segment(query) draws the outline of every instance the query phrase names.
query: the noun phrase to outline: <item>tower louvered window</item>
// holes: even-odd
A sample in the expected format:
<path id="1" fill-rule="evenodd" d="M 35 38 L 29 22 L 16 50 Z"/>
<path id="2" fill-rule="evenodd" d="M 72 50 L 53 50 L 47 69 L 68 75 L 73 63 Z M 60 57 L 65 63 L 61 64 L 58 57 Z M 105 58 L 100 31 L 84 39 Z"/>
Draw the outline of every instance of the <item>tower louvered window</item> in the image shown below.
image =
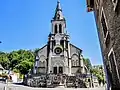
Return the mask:
<path id="1" fill-rule="evenodd" d="M 57 32 L 57 23 L 55 26 L 55 35 Z"/>
<path id="2" fill-rule="evenodd" d="M 62 33 L 62 25 L 60 23 L 59 28 L 59 33 Z"/>

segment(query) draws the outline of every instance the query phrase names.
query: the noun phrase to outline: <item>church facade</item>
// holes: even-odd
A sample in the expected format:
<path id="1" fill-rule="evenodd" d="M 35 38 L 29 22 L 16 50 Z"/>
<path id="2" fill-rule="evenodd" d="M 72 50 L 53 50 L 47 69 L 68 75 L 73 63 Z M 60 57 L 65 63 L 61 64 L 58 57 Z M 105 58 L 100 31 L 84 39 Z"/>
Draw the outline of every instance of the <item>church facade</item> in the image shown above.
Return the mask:
<path id="1" fill-rule="evenodd" d="M 52 20 L 51 19 L 51 24 L 52 28 L 50 33 L 48 36 L 48 40 L 47 44 L 37 51 L 36 53 L 34 66 L 32 72 L 25 76 L 24 83 L 25 84 L 29 86 L 37 87 L 41 87 L 43 86 L 48 87 L 52 87 L 60 85 L 63 85 L 67 87 L 70 86 L 80 85 L 77 87 L 84 87 L 84 88 L 92 84 L 90 84 L 90 82 L 85 83 L 86 79 L 86 75 L 90 72 L 89 71 L 84 64 L 83 59 L 82 50 L 74 45 L 70 43 L 70 37 L 67 33 L 66 28 L 66 21 L 64 15 L 63 17 L 62 9 L 60 5 L 60 3 L 58 0 L 56 10 L 55 9 L 55 14 Z"/>
<path id="2" fill-rule="evenodd" d="M 60 4 L 60 2 L 58 2 L 57 5 L 54 18 L 51 21 L 52 28 L 51 32 L 48 37 L 48 42 L 44 47 L 39 50 L 38 51 L 36 57 L 34 68 L 34 74 L 41 73 L 47 74 L 51 73 L 56 74 L 63 74 L 70 75 L 68 76 L 74 75 L 79 72 L 82 73 L 84 73 L 84 66 L 81 53 L 82 53 L 82 50 L 70 43 L 70 37 L 66 32 L 66 21 L 64 16 L 63 15 L 62 10 Z"/>

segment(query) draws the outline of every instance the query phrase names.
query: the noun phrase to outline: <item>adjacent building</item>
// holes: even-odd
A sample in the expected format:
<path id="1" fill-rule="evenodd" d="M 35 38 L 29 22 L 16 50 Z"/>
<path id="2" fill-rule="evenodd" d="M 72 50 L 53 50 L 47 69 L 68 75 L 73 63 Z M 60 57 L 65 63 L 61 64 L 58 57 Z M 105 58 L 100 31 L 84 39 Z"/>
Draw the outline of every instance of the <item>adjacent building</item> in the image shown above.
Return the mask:
<path id="1" fill-rule="evenodd" d="M 87 11 L 89 12 L 93 11 L 94 13 L 95 18 L 97 26 L 97 30 L 99 38 L 101 48 L 103 59 L 103 61 L 105 68 L 106 75 L 107 79 L 108 89 L 111 88 L 112 90 L 116 90 L 116 88 L 120 88 L 120 0 L 87 0 Z"/>

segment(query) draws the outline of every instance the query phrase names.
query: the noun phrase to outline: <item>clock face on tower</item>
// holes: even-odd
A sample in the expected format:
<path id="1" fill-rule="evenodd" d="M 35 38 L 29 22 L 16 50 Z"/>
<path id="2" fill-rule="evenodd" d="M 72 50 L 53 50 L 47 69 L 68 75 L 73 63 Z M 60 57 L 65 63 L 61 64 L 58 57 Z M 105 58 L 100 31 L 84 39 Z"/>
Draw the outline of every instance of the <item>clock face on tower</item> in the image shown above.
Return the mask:
<path id="1" fill-rule="evenodd" d="M 60 54 L 62 51 L 63 50 L 59 47 L 56 47 L 54 51 L 56 54 Z"/>

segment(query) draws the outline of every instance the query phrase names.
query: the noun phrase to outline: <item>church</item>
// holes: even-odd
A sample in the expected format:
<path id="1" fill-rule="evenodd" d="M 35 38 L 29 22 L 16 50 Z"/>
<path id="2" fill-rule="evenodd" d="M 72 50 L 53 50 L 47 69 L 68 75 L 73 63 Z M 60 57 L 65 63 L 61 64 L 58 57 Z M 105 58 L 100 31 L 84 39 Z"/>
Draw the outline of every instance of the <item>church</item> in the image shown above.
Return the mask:
<path id="1" fill-rule="evenodd" d="M 48 36 L 48 40 L 47 44 L 37 51 L 35 58 L 35 61 L 33 71 L 33 75 L 37 77 L 43 75 L 48 75 L 50 74 L 55 75 L 59 75 L 76 76 L 78 74 L 87 74 L 86 69 L 83 62 L 82 50 L 74 45 L 70 43 L 70 37 L 67 33 L 66 28 L 66 20 L 62 12 L 62 10 L 59 0 L 57 3 L 56 11 L 55 9 L 55 14 L 52 20 L 51 19 L 51 24 L 52 28 L 50 34 Z"/>
<path id="2" fill-rule="evenodd" d="M 51 24 L 52 28 L 51 32 L 48 37 L 48 43 L 40 49 L 37 53 L 35 63 L 34 69 L 34 73 L 48 73 L 46 74 L 52 73 L 57 74 L 61 73 L 62 74 L 73 75 L 79 71 L 82 73 L 84 73 L 84 67 L 81 52 L 82 54 L 82 50 L 77 47 L 74 45 L 70 43 L 70 37 L 66 32 L 66 21 L 64 15 L 63 17 L 62 9 L 60 5 L 60 3 L 58 0 L 54 17 L 53 18 L 51 21 Z"/>

